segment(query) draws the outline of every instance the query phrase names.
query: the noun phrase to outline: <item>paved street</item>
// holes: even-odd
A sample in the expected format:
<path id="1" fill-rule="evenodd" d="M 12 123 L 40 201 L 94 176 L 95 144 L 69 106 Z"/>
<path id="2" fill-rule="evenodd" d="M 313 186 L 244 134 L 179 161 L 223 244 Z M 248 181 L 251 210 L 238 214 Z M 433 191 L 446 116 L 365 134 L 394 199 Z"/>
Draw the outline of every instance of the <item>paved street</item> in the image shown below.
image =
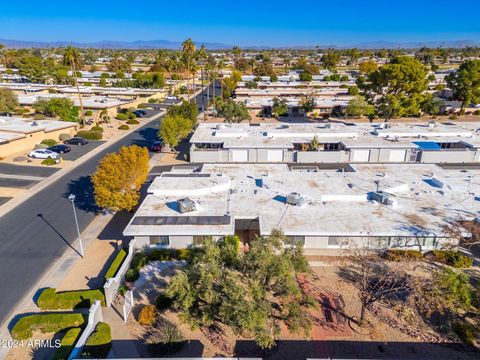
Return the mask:
<path id="1" fill-rule="evenodd" d="M 4 322 L 15 307 L 56 260 L 60 258 L 66 250 L 73 249 L 76 239 L 76 232 L 71 203 L 67 198 L 70 193 L 76 194 L 76 207 L 81 232 L 94 220 L 97 209 L 94 203 L 89 175 L 94 172 L 100 159 L 110 152 L 115 152 L 122 146 L 134 144 L 142 146 L 148 146 L 155 140 L 160 121 L 154 120 L 140 127 L 135 131 L 96 155 L 53 183 L 0 218 L 0 273 L 2 277 L 2 295 L 0 299 L 0 325 Z M 200 103 L 200 94 L 196 99 Z"/>

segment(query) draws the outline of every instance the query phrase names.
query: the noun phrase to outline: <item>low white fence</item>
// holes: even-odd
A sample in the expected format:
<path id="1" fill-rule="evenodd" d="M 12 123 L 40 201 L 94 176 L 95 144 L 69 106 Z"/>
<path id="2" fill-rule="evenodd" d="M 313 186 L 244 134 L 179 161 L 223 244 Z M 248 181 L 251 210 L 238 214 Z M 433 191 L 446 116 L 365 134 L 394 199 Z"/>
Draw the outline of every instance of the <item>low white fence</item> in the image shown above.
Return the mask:
<path id="1" fill-rule="evenodd" d="M 134 245 L 136 240 L 132 239 L 129 244 L 128 253 L 123 262 L 115 277 L 107 279 L 104 285 L 104 291 L 106 303 L 106 306 L 111 306 L 114 299 L 125 275 L 128 270 L 133 259 L 134 253 Z"/>
<path id="2" fill-rule="evenodd" d="M 98 322 L 103 322 L 103 316 L 101 308 L 101 302 L 97 299 L 92 306 L 89 311 L 88 320 L 87 324 L 85 328 L 80 337 L 76 343 L 68 359 L 69 360 L 75 359 L 79 357 L 87 339 L 94 330 Z"/>

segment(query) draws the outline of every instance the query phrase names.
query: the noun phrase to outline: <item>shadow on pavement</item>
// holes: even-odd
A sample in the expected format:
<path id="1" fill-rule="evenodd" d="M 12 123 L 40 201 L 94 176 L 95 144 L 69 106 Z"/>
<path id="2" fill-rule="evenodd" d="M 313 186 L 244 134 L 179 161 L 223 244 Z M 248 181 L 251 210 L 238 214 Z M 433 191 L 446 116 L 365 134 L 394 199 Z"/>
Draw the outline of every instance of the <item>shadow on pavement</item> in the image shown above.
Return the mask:
<path id="1" fill-rule="evenodd" d="M 65 192 L 64 197 L 68 199 L 70 194 L 74 194 L 76 198 L 75 199 L 75 207 L 86 212 L 97 213 L 100 211 L 95 202 L 93 190 L 93 184 L 90 176 L 83 176 L 75 180 L 72 180 L 68 185 L 67 191 Z"/>
<path id="2" fill-rule="evenodd" d="M 65 243 L 79 255 L 81 256 L 81 255 L 76 248 L 71 245 L 68 241 L 52 224 L 45 218 L 43 214 L 39 213 L 38 215 L 37 213 L 37 217 L 44 221 Z"/>

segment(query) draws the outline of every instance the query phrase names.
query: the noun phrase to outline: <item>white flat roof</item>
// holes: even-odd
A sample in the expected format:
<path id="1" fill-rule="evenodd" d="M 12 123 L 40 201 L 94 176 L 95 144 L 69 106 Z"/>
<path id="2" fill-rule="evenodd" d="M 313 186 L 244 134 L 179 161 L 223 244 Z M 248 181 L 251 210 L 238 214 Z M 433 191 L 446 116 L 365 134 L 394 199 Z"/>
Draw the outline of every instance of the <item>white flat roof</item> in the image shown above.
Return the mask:
<path id="1" fill-rule="evenodd" d="M 175 170 L 156 178 L 148 190 L 148 194 L 124 232 L 125 236 L 158 235 L 222 235 L 234 233 L 235 219 L 259 219 L 261 234 L 269 234 L 273 229 L 280 228 L 288 235 L 327 236 L 410 236 L 434 234 L 441 237 L 446 221 L 479 216 L 480 202 L 475 196 L 480 196 L 480 170 L 457 171 L 443 169 L 434 165 L 419 164 L 397 165 L 354 165 L 355 172 L 317 171 L 292 171 L 284 164 L 267 165 L 261 164 L 205 164 L 200 172 L 191 173 Z M 370 199 L 369 194 L 377 189 L 377 180 L 380 190 L 390 193 L 394 205 L 383 205 Z M 187 196 L 197 204 L 195 212 L 179 213 L 176 201 Z M 188 224 L 189 219 L 231 216 L 227 222 L 215 224 Z M 297 192 L 306 200 L 302 206 L 286 205 L 285 198 L 290 192 Z M 143 223 L 139 220 L 169 219 L 164 225 L 156 225 L 150 222 Z"/>
<path id="2" fill-rule="evenodd" d="M 76 123 L 53 120 L 36 120 L 14 117 L 0 116 L 0 133 L 27 134 L 32 132 L 41 131 L 48 132 L 77 126 L 79 125 Z"/>
<path id="3" fill-rule="evenodd" d="M 438 142 L 462 141 L 473 146 L 480 146 L 480 134 L 475 130 L 480 124 L 470 122 L 468 126 L 450 125 L 436 125 L 434 129 L 420 125 L 396 124 L 387 129 L 378 128 L 379 124 L 373 124 L 365 123 L 349 125 L 338 122 L 332 122 L 326 127 L 326 123 L 266 123 L 251 125 L 245 123 L 237 124 L 213 123 L 200 123 L 191 138 L 189 143 L 223 143 L 223 147 L 227 149 L 234 148 L 292 148 L 294 143 L 308 143 L 316 136 L 320 142 L 331 143 L 341 142 L 348 148 L 362 147 L 381 148 L 419 148 L 418 142 L 427 139 Z M 394 134 L 405 134 L 398 137 Z"/>

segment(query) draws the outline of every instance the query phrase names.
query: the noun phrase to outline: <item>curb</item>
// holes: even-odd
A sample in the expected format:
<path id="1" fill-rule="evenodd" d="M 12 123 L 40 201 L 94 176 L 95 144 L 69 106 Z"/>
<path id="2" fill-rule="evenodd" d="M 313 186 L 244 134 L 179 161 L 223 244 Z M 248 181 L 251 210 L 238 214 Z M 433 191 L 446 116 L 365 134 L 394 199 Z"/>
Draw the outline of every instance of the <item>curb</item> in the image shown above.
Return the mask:
<path id="1" fill-rule="evenodd" d="M 134 132 L 139 128 L 144 126 L 158 119 L 166 114 L 166 110 L 162 110 L 159 114 L 153 117 L 146 119 L 147 120 L 143 125 L 132 128 L 125 132 L 119 137 L 106 142 L 72 162 L 67 166 L 61 169 L 38 183 L 19 196 L 7 202 L 2 206 L 0 206 L 0 218 L 28 199 L 51 184 L 70 172 L 75 167 L 84 163 L 100 152 L 124 138 L 126 136 Z"/>

